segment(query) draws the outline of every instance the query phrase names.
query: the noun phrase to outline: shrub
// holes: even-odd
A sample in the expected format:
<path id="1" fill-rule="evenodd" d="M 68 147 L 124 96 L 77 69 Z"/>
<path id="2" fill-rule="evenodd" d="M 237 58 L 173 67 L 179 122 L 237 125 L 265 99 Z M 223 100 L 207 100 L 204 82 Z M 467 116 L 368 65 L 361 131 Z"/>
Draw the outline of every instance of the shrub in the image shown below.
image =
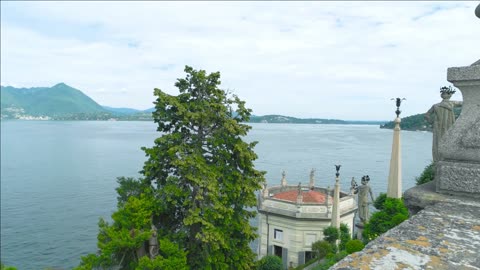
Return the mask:
<path id="1" fill-rule="evenodd" d="M 315 252 L 316 255 L 319 260 L 320 260 L 326 257 L 328 254 L 333 253 L 334 253 L 334 249 L 331 243 L 328 242 L 324 240 L 323 241 L 319 241 L 312 243 L 312 251 Z"/>
<path id="2" fill-rule="evenodd" d="M 338 229 L 332 226 L 328 226 L 330 227 L 327 227 L 323 230 L 324 238 L 327 241 L 332 244 L 334 244 L 337 239 L 338 241 L 339 237 L 339 233 Z"/>
<path id="3" fill-rule="evenodd" d="M 267 255 L 260 259 L 257 263 L 257 269 L 260 270 L 282 270 L 283 268 L 283 264 L 281 258 L 277 257 L 279 256 L 271 255 Z"/>
<path id="4" fill-rule="evenodd" d="M 364 245 L 362 241 L 357 239 L 355 239 L 347 242 L 345 246 L 346 246 L 346 252 L 349 254 L 351 254 L 355 252 L 361 251 L 364 247 Z"/>
<path id="5" fill-rule="evenodd" d="M 339 250 L 341 251 L 345 250 L 345 245 L 351 238 L 350 232 L 348 227 L 346 224 L 342 223 L 340 226 L 340 239 Z"/>
<path id="6" fill-rule="evenodd" d="M 0 270 L 17 270 L 17 268 L 10 266 L 6 266 L 2 263 L 0 263 Z"/>
<path id="7" fill-rule="evenodd" d="M 339 261 L 346 257 L 349 254 L 344 250 L 342 251 L 338 252 L 340 253 L 335 254 L 335 260 L 338 261 Z"/>
<path id="8" fill-rule="evenodd" d="M 375 199 L 374 204 L 373 202 L 375 208 L 378 210 L 382 210 L 383 208 L 383 206 L 387 197 L 387 194 L 385 193 L 380 193 L 378 197 Z"/>
<path id="9" fill-rule="evenodd" d="M 408 210 L 401 199 L 391 198 L 386 198 L 384 204 L 380 206 L 381 210 L 373 214 L 369 221 L 365 226 L 363 233 L 363 237 L 365 242 L 369 242 L 390 229 L 396 226 L 408 218 Z"/>
<path id="10" fill-rule="evenodd" d="M 426 166 L 424 170 L 419 177 L 416 178 L 416 185 L 420 185 L 431 181 L 434 179 L 435 173 L 435 167 L 433 161 L 430 165 Z"/>

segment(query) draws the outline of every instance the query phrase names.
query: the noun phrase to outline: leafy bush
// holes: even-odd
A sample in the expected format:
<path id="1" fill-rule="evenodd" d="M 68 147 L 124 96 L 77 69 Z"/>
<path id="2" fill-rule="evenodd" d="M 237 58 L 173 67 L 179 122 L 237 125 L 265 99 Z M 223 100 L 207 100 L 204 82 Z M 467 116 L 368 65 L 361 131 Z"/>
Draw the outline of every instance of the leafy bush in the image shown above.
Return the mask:
<path id="1" fill-rule="evenodd" d="M 341 251 L 345 250 L 345 246 L 348 241 L 351 240 L 351 237 L 348 226 L 346 224 L 342 223 L 340 226 L 340 239 L 339 250 Z"/>
<path id="2" fill-rule="evenodd" d="M 324 241 L 319 241 L 312 243 L 312 251 L 315 252 L 316 255 L 319 260 L 320 260 L 326 257 L 328 254 L 333 253 L 334 253 L 334 248 L 332 244 L 327 241 L 323 240 Z"/>
<path id="3" fill-rule="evenodd" d="M 332 244 L 334 244 L 337 239 L 338 241 L 340 235 L 338 229 L 332 226 L 329 226 L 323 230 L 324 238 L 326 241 Z"/>
<path id="4" fill-rule="evenodd" d="M 363 233 L 363 237 L 365 242 L 369 242 L 392 228 L 396 226 L 405 220 L 409 218 L 408 210 L 401 199 L 391 198 L 386 198 L 383 206 L 380 206 L 381 210 L 373 214 L 369 221 L 365 226 Z"/>
<path id="5" fill-rule="evenodd" d="M 346 248 L 346 252 L 349 254 L 351 254 L 355 252 L 361 251 L 364 247 L 364 245 L 362 241 L 357 239 L 355 239 L 347 242 L 345 246 Z"/>
<path id="6" fill-rule="evenodd" d="M 340 261 L 341 260 L 347 256 L 348 256 L 348 253 L 344 250 L 342 251 L 338 252 L 340 253 L 335 254 L 335 259 L 336 261 Z"/>
<path id="7" fill-rule="evenodd" d="M 383 206 L 387 197 L 386 193 L 380 193 L 380 195 L 375 199 L 374 203 L 374 207 L 378 210 L 382 210 L 383 208 Z"/>
<path id="8" fill-rule="evenodd" d="M 0 270 L 17 270 L 17 268 L 10 266 L 6 266 L 2 263 L 0 263 Z"/>
<path id="9" fill-rule="evenodd" d="M 260 259 L 257 263 L 257 269 L 260 270 L 282 270 L 283 266 L 282 260 L 278 256 L 272 255 L 267 255 Z"/>
<path id="10" fill-rule="evenodd" d="M 416 178 L 416 185 L 420 185 L 428 182 L 433 181 L 435 174 L 435 167 L 433 161 L 430 165 L 426 166 L 424 170 L 419 177 Z"/>

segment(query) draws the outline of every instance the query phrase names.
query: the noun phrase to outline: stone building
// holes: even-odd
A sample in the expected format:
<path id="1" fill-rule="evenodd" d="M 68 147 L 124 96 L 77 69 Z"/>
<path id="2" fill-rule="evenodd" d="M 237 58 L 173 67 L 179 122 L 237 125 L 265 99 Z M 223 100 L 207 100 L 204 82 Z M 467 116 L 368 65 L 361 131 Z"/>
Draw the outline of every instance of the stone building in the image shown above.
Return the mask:
<path id="1" fill-rule="evenodd" d="M 259 195 L 258 202 L 259 219 L 258 224 L 259 237 L 258 254 L 259 258 L 268 255 L 276 255 L 281 257 L 285 268 L 292 266 L 295 267 L 308 261 L 312 256 L 311 244 L 323 239 L 323 229 L 332 224 L 333 189 L 318 187 L 314 186 L 312 172 L 309 186 L 295 185 L 288 185 L 284 173 L 280 186 L 265 187 Z M 339 200 L 340 222 L 346 224 L 352 232 L 355 213 L 357 205 L 352 194 L 340 192 Z"/>

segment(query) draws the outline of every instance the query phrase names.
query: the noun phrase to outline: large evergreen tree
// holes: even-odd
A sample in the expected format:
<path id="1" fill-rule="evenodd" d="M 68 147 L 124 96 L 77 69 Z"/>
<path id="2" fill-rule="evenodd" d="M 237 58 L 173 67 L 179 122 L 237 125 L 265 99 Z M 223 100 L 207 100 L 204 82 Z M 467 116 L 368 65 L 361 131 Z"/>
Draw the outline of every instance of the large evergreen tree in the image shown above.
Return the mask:
<path id="1" fill-rule="evenodd" d="M 220 88 L 220 72 L 208 74 L 204 71 L 185 66 L 186 79 L 179 79 L 175 84 L 180 93 L 175 97 L 156 88 L 154 93 L 157 97 L 153 117 L 162 136 L 156 139 L 153 148 L 143 148 L 148 158 L 142 170 L 146 183 L 153 186 L 159 203 L 159 214 L 156 220 L 159 233 L 178 243 L 188 252 L 187 257 L 189 266 L 193 269 L 251 269 L 255 256 L 248 244 L 257 237 L 255 230 L 248 221 L 257 213 L 252 209 L 256 204 L 255 191 L 260 189 L 264 179 L 264 173 L 255 169 L 253 162 L 257 157 L 253 150 L 256 142 L 248 143 L 242 140 L 251 127 L 241 123 L 249 121 L 251 110 L 236 96 L 231 96 Z"/>
<path id="2" fill-rule="evenodd" d="M 241 122 L 248 122 L 251 110 L 239 98 L 219 89 L 220 76 L 218 72 L 207 75 L 203 70 L 196 71 L 186 66 L 186 79 L 178 79 L 175 85 L 181 91 L 178 96 L 169 95 L 155 88 L 156 108 L 153 117 L 162 135 L 156 139 L 153 148 L 143 148 L 148 158 L 142 170 L 144 177 L 140 179 L 120 177 L 118 181 L 118 209 L 113 215 L 111 225 L 102 219 L 99 223 L 98 252 L 82 257 L 82 263 L 75 269 L 135 269 L 139 270 L 156 269 L 250 269 L 254 266 L 255 255 L 248 245 L 256 236 L 255 229 L 249 223 L 256 213 L 252 208 L 256 205 L 255 191 L 261 189 L 265 173 L 255 170 L 253 162 L 257 157 L 253 150 L 256 143 L 247 143 L 242 139 L 251 128 Z M 157 257 L 149 256 L 145 249 L 150 243 L 153 232 L 152 225 L 157 228 L 159 252 Z"/>

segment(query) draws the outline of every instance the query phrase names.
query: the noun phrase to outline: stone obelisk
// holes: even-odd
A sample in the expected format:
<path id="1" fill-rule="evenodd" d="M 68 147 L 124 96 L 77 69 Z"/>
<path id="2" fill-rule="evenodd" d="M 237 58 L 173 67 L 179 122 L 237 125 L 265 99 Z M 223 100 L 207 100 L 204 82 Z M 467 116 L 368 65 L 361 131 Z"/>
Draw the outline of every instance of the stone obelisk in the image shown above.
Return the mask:
<path id="1" fill-rule="evenodd" d="M 399 116 L 401 112 L 399 108 L 401 103 L 402 99 L 396 97 L 396 103 L 397 107 L 396 114 L 397 116 L 394 121 L 395 125 L 393 135 L 393 140 L 391 156 L 390 164 L 390 168 L 388 180 L 387 197 L 394 198 L 402 198 L 402 170 L 401 147 L 400 124 L 401 120 Z"/>
<path id="2" fill-rule="evenodd" d="M 339 201 L 340 193 L 339 172 L 341 165 L 335 165 L 336 167 L 336 176 L 334 190 L 334 194 L 332 210 L 332 217 L 331 226 L 338 228 L 340 228 L 340 216 Z"/>

